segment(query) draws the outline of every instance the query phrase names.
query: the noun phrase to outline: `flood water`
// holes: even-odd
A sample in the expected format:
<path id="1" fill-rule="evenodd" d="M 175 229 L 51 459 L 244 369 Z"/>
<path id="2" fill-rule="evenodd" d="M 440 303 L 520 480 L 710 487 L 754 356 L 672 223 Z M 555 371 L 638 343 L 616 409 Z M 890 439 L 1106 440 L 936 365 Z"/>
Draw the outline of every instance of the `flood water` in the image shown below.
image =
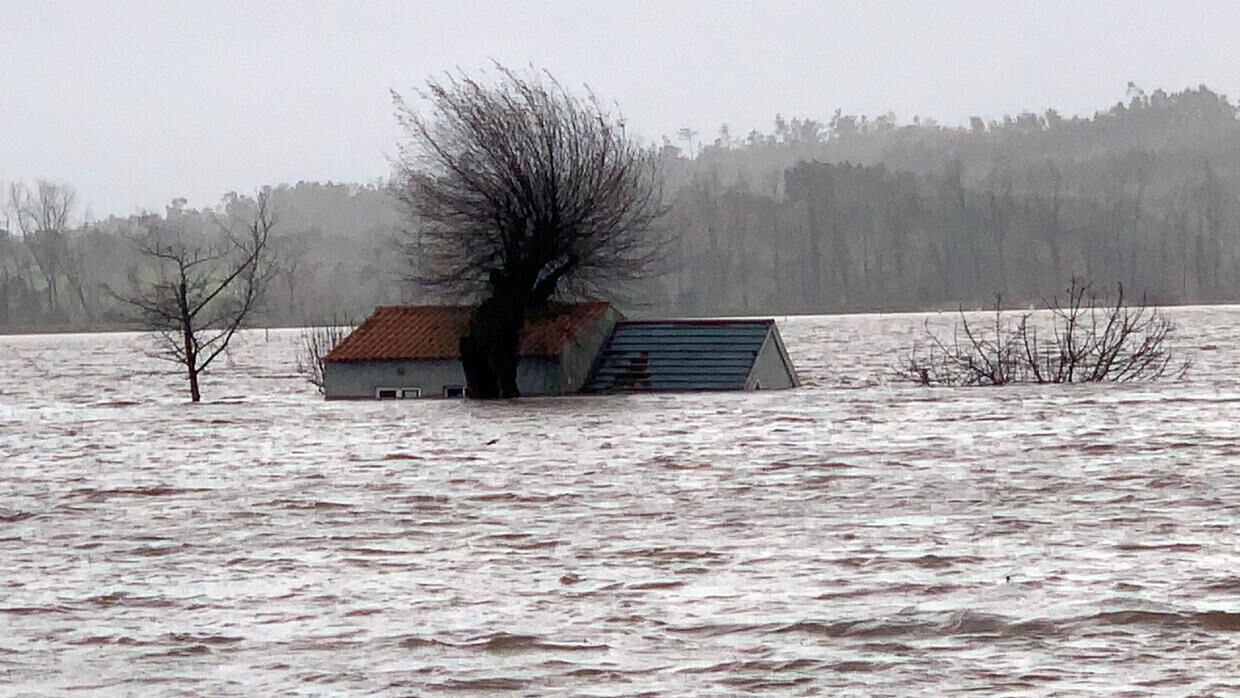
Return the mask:
<path id="1" fill-rule="evenodd" d="M 297 331 L 250 331 L 203 385 L 205 403 L 191 406 L 181 377 L 142 353 L 144 337 L 132 334 L 0 337 L 0 695 L 938 695 L 968 691 L 981 695 L 1220 695 L 1240 692 L 1240 307 L 1171 309 L 1179 352 L 1195 364 L 1183 382 L 931 389 L 892 383 L 890 369 L 930 322 L 950 327 L 951 315 L 780 317 L 780 329 L 806 386 L 785 392 L 555 398 L 494 405 L 449 401 L 324 402 L 296 371 Z"/>

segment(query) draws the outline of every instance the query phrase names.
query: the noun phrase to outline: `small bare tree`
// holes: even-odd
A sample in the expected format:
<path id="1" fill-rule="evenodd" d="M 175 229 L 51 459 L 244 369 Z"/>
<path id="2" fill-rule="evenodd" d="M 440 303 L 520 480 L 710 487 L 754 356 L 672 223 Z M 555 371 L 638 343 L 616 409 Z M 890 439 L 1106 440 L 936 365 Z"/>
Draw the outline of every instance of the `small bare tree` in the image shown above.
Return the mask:
<path id="1" fill-rule="evenodd" d="M 411 246 L 419 281 L 442 292 L 482 299 L 459 346 L 470 396 L 480 398 L 515 397 L 518 352 L 526 315 L 564 291 L 587 295 L 609 285 L 646 276 L 661 258 L 662 244 L 652 233 L 653 224 L 663 211 L 655 152 L 630 141 L 622 120 L 611 116 L 590 91 L 583 98 L 574 96 L 548 75 L 523 76 L 498 65 L 499 80 L 493 86 L 463 75 L 447 75 L 443 81 L 430 81 L 421 96 L 430 103 L 430 117 L 421 116 L 393 92 L 397 117 L 408 141 L 401 146 L 399 194 L 412 213 L 418 243 Z"/>
<path id="2" fill-rule="evenodd" d="M 1181 377 L 1189 367 L 1188 361 L 1174 366 L 1169 340 L 1175 328 L 1169 319 L 1143 303 L 1129 306 L 1121 283 L 1113 300 L 1102 299 L 1092 292 L 1090 285 L 1074 278 L 1062 305 L 1057 298 L 1047 303 L 1047 317 L 1040 318 L 1031 313 L 1021 314 L 1015 322 L 1005 321 L 998 297 L 990 329 L 980 332 L 962 313 L 950 343 L 927 329 L 928 349 L 914 348 L 896 372 L 899 377 L 925 385 L 1001 385 L 1014 382 L 1047 383 L 1160 380 L 1170 371 Z"/>
<path id="3" fill-rule="evenodd" d="M 65 271 L 67 252 L 67 235 L 70 225 L 69 221 L 76 197 L 73 187 L 40 179 L 33 190 L 22 183 L 10 183 L 7 204 L 23 242 L 33 257 L 46 282 L 48 313 L 57 317 L 61 312 L 60 277 Z"/>
<path id="4" fill-rule="evenodd" d="M 273 265 L 268 253 L 268 240 L 277 219 L 270 208 L 268 189 L 256 196 L 253 217 L 245 226 L 244 232 L 233 231 L 241 225 L 222 226 L 223 241 L 213 246 L 188 244 L 180 234 L 157 225 L 137 242 L 137 252 L 154 265 L 155 281 L 143 283 L 135 278 L 135 287 L 129 295 L 111 294 L 134 311 L 135 320 L 155 334 L 157 346 L 153 356 L 182 365 L 185 370 L 193 403 L 200 401 L 199 375 L 225 351 L 234 335 L 261 301 L 272 274 Z"/>

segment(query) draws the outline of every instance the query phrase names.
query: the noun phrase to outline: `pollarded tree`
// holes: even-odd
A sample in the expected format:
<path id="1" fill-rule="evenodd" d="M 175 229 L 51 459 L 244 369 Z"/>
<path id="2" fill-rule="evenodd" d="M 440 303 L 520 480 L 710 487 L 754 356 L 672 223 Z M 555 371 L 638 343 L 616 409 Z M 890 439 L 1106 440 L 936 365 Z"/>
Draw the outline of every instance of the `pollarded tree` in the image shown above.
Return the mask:
<path id="1" fill-rule="evenodd" d="M 481 300 L 459 345 L 470 396 L 481 398 L 517 397 L 517 357 L 526 316 L 559 294 L 596 294 L 616 282 L 630 281 L 649 274 L 662 258 L 662 245 L 652 226 L 663 211 L 655 152 L 629 139 L 622 120 L 611 115 L 588 89 L 583 97 L 574 96 L 548 74 L 521 75 L 497 64 L 498 80 L 492 84 L 457 73 L 430 82 L 420 95 L 429 105 L 429 114 L 420 114 L 393 92 L 397 117 L 407 139 L 400 147 L 400 196 L 410 209 L 416 229 L 411 248 L 417 280 L 437 291 Z"/>

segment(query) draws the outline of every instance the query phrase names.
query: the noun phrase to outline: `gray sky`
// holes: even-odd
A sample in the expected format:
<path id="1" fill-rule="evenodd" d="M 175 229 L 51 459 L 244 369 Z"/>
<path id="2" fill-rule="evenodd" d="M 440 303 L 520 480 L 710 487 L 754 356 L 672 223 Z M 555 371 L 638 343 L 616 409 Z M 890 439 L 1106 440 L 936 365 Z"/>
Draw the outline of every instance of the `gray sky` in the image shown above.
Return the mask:
<path id="1" fill-rule="evenodd" d="M 260 185 L 306 181 L 371 182 L 386 176 L 399 134 L 392 116 L 389 87 L 409 95 L 429 77 L 458 66 L 474 73 L 495 59 L 511 66 L 546 68 L 567 85 L 589 84 L 601 98 L 617 103 L 636 134 L 652 143 L 686 125 L 710 141 L 724 122 L 739 136 L 754 128 L 770 133 L 775 114 L 828 120 L 835 109 L 872 116 L 892 110 L 902 124 L 919 115 L 950 124 L 1054 107 L 1065 115 L 1090 114 L 1124 98 L 1127 83 L 1175 91 L 1202 83 L 1233 98 L 1240 97 L 1240 2 L 1198 0 L 1040 0 L 842 1 L 757 3 L 716 0 L 669 2 L 523 0 L 519 2 L 322 2 L 110 1 L 0 0 L 0 182 L 45 178 L 68 182 L 78 190 L 80 208 L 95 217 L 160 209 L 174 197 L 187 197 L 192 207 L 213 205 L 228 191 L 251 192 Z"/>

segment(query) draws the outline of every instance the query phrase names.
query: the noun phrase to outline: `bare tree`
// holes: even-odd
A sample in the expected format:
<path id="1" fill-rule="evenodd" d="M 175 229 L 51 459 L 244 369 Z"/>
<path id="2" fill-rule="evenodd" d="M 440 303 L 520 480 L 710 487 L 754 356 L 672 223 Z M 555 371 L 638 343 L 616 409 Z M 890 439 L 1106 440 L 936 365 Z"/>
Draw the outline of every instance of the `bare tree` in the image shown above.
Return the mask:
<path id="1" fill-rule="evenodd" d="M 595 294 L 608 285 L 647 276 L 661 257 L 662 244 L 652 232 L 654 222 L 663 212 L 655 152 L 628 139 L 623 120 L 611 116 L 591 92 L 577 98 L 547 74 L 520 75 L 497 64 L 498 82 L 490 85 L 462 74 L 449 74 L 440 81 L 430 80 L 421 96 L 431 105 L 429 117 L 418 113 L 393 92 L 397 117 L 407 139 L 400 149 L 400 195 L 413 215 L 420 244 L 412 245 L 421 282 L 441 291 L 482 299 L 461 342 L 462 361 L 470 395 L 477 398 L 517 397 L 516 372 L 520 339 L 526 315 L 560 293 Z"/>
<path id="2" fill-rule="evenodd" d="M 49 314 L 56 315 L 60 312 L 59 278 L 64 271 L 67 254 L 67 231 L 76 196 L 72 187 L 40 179 L 33 191 L 23 183 L 11 183 L 8 193 L 8 206 L 12 220 L 45 279 Z"/>
<path id="3" fill-rule="evenodd" d="M 212 246 L 188 244 L 177 230 L 157 223 L 137 245 L 138 252 L 155 266 L 155 281 L 143 283 L 135 279 L 135 287 L 130 295 L 112 294 L 134 311 L 135 319 L 156 335 L 157 347 L 153 356 L 182 365 L 185 370 L 193 403 L 200 401 L 199 376 L 228 346 L 236 331 L 243 326 L 250 313 L 260 304 L 274 267 L 268 253 L 269 235 L 277 220 L 269 205 L 269 190 L 263 190 L 256 196 L 252 219 L 246 223 L 244 232 L 235 232 L 241 225 L 221 226 L 222 241 Z"/>

